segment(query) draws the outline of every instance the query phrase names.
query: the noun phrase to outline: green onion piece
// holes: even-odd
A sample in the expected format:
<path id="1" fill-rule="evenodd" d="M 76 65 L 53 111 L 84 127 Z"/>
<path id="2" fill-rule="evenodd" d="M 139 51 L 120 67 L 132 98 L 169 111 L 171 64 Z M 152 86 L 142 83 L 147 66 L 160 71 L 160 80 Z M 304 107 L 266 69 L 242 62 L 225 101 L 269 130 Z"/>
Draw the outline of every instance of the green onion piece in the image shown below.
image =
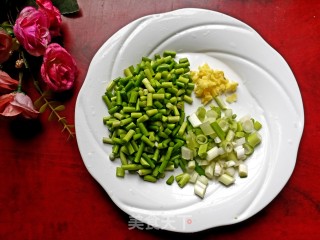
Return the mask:
<path id="1" fill-rule="evenodd" d="M 129 124 L 134 121 L 133 120 L 132 118 L 127 118 L 125 119 L 124 119 L 120 121 L 122 127 L 123 126 L 124 126 Z"/>
<path id="2" fill-rule="evenodd" d="M 247 133 L 251 133 L 254 129 L 254 125 L 252 120 L 250 119 L 248 119 L 244 121 L 243 120 L 242 125 L 243 131 Z"/>
<path id="3" fill-rule="evenodd" d="M 171 123 L 175 123 L 179 122 L 180 118 L 180 116 L 168 116 L 168 122 Z"/>
<path id="4" fill-rule="evenodd" d="M 192 104 L 193 100 L 190 96 L 184 95 L 183 98 L 184 101 L 190 104 Z"/>
<path id="5" fill-rule="evenodd" d="M 118 154 L 120 147 L 120 145 L 113 145 L 112 152 L 114 154 Z"/>
<path id="6" fill-rule="evenodd" d="M 205 144 L 201 144 L 199 147 L 198 151 L 198 155 L 203 159 L 205 159 L 207 155 L 207 151 L 208 145 L 206 142 Z"/>
<path id="7" fill-rule="evenodd" d="M 157 178 L 153 177 L 155 176 L 149 175 L 145 175 L 143 179 L 145 180 L 143 181 L 146 181 L 154 183 L 157 181 Z"/>
<path id="8" fill-rule="evenodd" d="M 154 147 L 154 143 L 148 139 L 144 134 L 141 138 L 142 141 L 151 147 Z"/>
<path id="9" fill-rule="evenodd" d="M 232 151 L 233 149 L 233 144 L 231 142 L 224 140 L 226 141 L 222 141 L 221 145 L 224 150 L 228 153 Z"/>
<path id="10" fill-rule="evenodd" d="M 106 90 L 107 92 L 111 92 L 114 88 L 116 85 L 116 83 L 119 79 L 120 78 L 116 79 L 110 82 L 111 83 L 107 86 Z"/>
<path id="11" fill-rule="evenodd" d="M 168 151 L 167 151 L 164 159 L 159 168 L 159 172 L 162 173 L 163 173 L 170 159 L 171 155 L 173 151 L 173 147 L 168 147 Z"/>
<path id="12" fill-rule="evenodd" d="M 149 119 L 148 115 L 144 114 L 146 115 L 144 115 L 137 119 L 137 123 L 140 124 L 138 123 L 142 123 L 148 120 Z"/>
<path id="13" fill-rule="evenodd" d="M 144 150 L 145 146 L 145 143 L 143 142 L 141 142 L 141 145 L 140 143 L 138 151 L 135 156 L 134 161 L 136 163 L 140 162 L 140 159 Z"/>
<path id="14" fill-rule="evenodd" d="M 158 100 L 163 100 L 165 98 L 165 94 L 159 93 L 153 93 L 152 95 L 153 99 Z"/>
<path id="15" fill-rule="evenodd" d="M 140 118 L 143 114 L 140 112 L 131 112 L 131 117 L 134 118 Z"/>
<path id="16" fill-rule="evenodd" d="M 227 134 L 225 139 L 227 139 L 225 140 L 230 142 L 233 141 L 233 140 L 235 136 L 235 132 L 233 130 L 229 130 Z"/>
<path id="17" fill-rule="evenodd" d="M 113 144 L 114 143 L 112 139 L 105 137 L 103 137 L 103 143 L 109 144 Z"/>
<path id="18" fill-rule="evenodd" d="M 137 171 L 140 176 L 143 176 L 148 175 L 152 173 L 152 169 L 140 169 Z"/>
<path id="19" fill-rule="evenodd" d="M 257 131 L 261 129 L 262 128 L 262 124 L 260 122 L 256 121 L 254 121 L 254 129 Z"/>
<path id="20" fill-rule="evenodd" d="M 158 114 L 158 109 L 149 109 L 151 110 L 147 110 L 146 113 L 149 117 L 150 117 L 156 114 L 157 112 Z"/>
<path id="21" fill-rule="evenodd" d="M 141 123 L 137 123 L 138 128 L 140 129 L 142 134 L 145 136 L 149 136 L 149 133 L 145 126 L 143 122 L 139 122 Z"/>
<path id="22" fill-rule="evenodd" d="M 180 78 L 179 76 L 178 81 L 184 83 L 184 84 L 188 84 L 189 83 L 189 79 L 180 75 Z"/>
<path id="23" fill-rule="evenodd" d="M 133 171 L 145 168 L 141 165 L 139 164 L 125 164 L 120 167 L 125 170 Z"/>
<path id="24" fill-rule="evenodd" d="M 238 168 L 239 176 L 240 178 L 244 178 L 247 177 L 248 173 L 248 170 L 247 165 L 242 163 L 243 164 L 239 164 Z"/>
<path id="25" fill-rule="evenodd" d="M 120 91 L 116 91 L 116 105 L 121 106 L 122 104 L 122 99 Z"/>
<path id="26" fill-rule="evenodd" d="M 114 144 L 118 144 L 121 145 L 125 143 L 122 139 L 114 137 L 113 139 L 112 137 L 112 140 Z"/>
<path id="27" fill-rule="evenodd" d="M 167 50 L 165 52 L 164 50 L 163 56 L 165 57 L 169 56 L 173 58 L 176 56 L 176 52 L 175 51 Z"/>
<path id="28" fill-rule="evenodd" d="M 222 183 L 227 186 L 228 186 L 234 183 L 235 181 L 236 180 L 232 177 L 226 174 L 222 174 L 218 179 L 218 181 Z"/>
<path id="29" fill-rule="evenodd" d="M 225 139 L 225 133 L 221 128 L 219 124 L 218 125 L 217 121 L 214 122 L 210 124 L 213 129 L 220 139 L 223 140 Z"/>
<path id="30" fill-rule="evenodd" d="M 152 93 L 148 93 L 147 98 L 147 107 L 152 107 L 153 105 L 153 97 Z"/>
<path id="31" fill-rule="evenodd" d="M 122 177 L 122 179 L 125 175 L 125 170 L 121 167 L 117 167 L 116 170 L 116 176 L 118 177 Z"/>
<path id="32" fill-rule="evenodd" d="M 142 81 L 142 82 L 150 93 L 155 93 L 155 89 L 151 86 L 150 81 L 146 78 L 145 77 Z"/>
<path id="33" fill-rule="evenodd" d="M 113 107 L 110 109 L 109 109 L 108 113 L 111 115 L 117 112 L 120 108 L 119 106 L 115 106 Z"/>
<path id="34" fill-rule="evenodd" d="M 152 158 L 153 160 L 157 162 L 159 158 L 160 154 L 160 150 L 158 149 L 156 149 Z"/>
<path id="35" fill-rule="evenodd" d="M 246 142 L 244 145 L 243 143 L 244 150 L 245 148 L 245 153 L 248 157 L 250 155 L 254 152 L 254 148 L 248 144 Z"/>
<path id="36" fill-rule="evenodd" d="M 137 126 L 132 122 L 128 124 L 125 128 L 128 132 L 129 130 L 134 128 Z"/>
<path id="37" fill-rule="evenodd" d="M 130 100 L 129 98 L 129 103 L 136 103 L 139 95 L 140 94 L 136 91 L 131 91 Z"/>
<path id="38" fill-rule="evenodd" d="M 185 132 L 187 126 L 187 122 L 183 122 L 177 134 L 180 136 L 184 136 L 183 135 Z"/>
<path id="39" fill-rule="evenodd" d="M 197 135 L 196 138 L 196 142 L 201 145 L 202 144 L 206 144 L 208 142 L 208 138 L 203 134 L 201 134 L 201 133 Z"/>
<path id="40" fill-rule="evenodd" d="M 181 178 L 178 182 L 179 187 L 182 188 L 188 183 L 190 179 L 190 175 L 188 173 L 184 173 Z"/>
<path id="41" fill-rule="evenodd" d="M 128 143 L 131 139 L 135 133 L 135 131 L 131 129 L 127 132 L 127 133 L 123 139 L 124 142 Z"/>
<path id="42" fill-rule="evenodd" d="M 120 120 L 122 120 L 124 117 L 125 116 L 121 114 L 117 112 L 116 113 L 115 112 L 113 116 Z"/>
<path id="43" fill-rule="evenodd" d="M 226 110 L 227 109 L 226 105 L 223 100 L 220 96 L 216 96 L 215 98 L 214 96 L 214 99 L 218 105 L 222 110 Z"/>
<path id="44" fill-rule="evenodd" d="M 155 168 L 155 165 L 152 159 L 150 158 L 149 157 L 146 153 L 143 153 L 142 155 L 144 159 L 148 162 L 149 165 L 152 169 Z"/>
<path id="45" fill-rule="evenodd" d="M 103 95 L 102 98 L 108 109 L 111 109 L 112 108 L 112 104 L 109 98 L 107 97 L 109 96 Z"/>
<path id="46" fill-rule="evenodd" d="M 120 156 L 121 164 L 124 165 L 128 164 L 127 158 L 126 157 L 123 151 L 121 149 L 119 155 Z"/>
<path id="47" fill-rule="evenodd" d="M 122 107 L 124 108 L 122 109 L 124 113 L 129 113 L 136 112 L 136 108 L 135 107 L 131 107 L 125 106 L 126 107 Z"/>
<path id="48" fill-rule="evenodd" d="M 142 133 L 137 133 L 133 135 L 133 140 L 137 140 L 141 138 L 143 135 Z"/>
<path id="49" fill-rule="evenodd" d="M 247 140 L 246 138 L 248 144 L 252 147 L 255 148 L 261 141 L 261 137 L 259 133 L 257 132 L 255 132 L 247 136 Z"/>
<path id="50" fill-rule="evenodd" d="M 171 185 L 173 184 L 174 180 L 174 176 L 172 175 L 167 179 L 166 184 Z"/>
<path id="51" fill-rule="evenodd" d="M 246 134 L 244 132 L 240 131 L 238 132 L 236 132 L 235 135 L 236 138 L 240 138 L 245 137 Z"/>
<path id="52" fill-rule="evenodd" d="M 125 146 L 127 147 L 127 148 L 129 152 L 129 155 L 132 155 L 135 151 L 135 150 L 130 142 L 128 142 L 128 144 L 127 142 Z"/>

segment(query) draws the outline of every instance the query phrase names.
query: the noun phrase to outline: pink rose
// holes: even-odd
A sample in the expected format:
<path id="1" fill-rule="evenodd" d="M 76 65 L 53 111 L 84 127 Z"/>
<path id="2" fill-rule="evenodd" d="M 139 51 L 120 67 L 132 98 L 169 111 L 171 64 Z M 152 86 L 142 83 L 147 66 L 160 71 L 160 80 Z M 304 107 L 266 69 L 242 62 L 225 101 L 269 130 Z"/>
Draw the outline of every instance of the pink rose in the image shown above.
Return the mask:
<path id="1" fill-rule="evenodd" d="M 11 36 L 4 30 L 2 29 L 0 29 L 0 64 L 1 64 L 9 59 L 10 55 L 10 53 L 12 46 L 13 45 Z"/>
<path id="2" fill-rule="evenodd" d="M 15 90 L 17 90 L 18 85 L 18 81 L 14 79 L 13 79 L 5 72 L 0 70 L 0 92 L 1 94 L 11 92 Z"/>
<path id="3" fill-rule="evenodd" d="M 50 24 L 49 30 L 52 37 L 59 36 L 60 34 L 61 21 L 62 22 L 61 14 L 58 8 L 55 7 L 50 0 L 36 0 L 36 4 L 37 3 L 39 7 L 39 11 L 43 12 L 48 16 Z"/>
<path id="4" fill-rule="evenodd" d="M 51 36 L 49 32 L 49 20 L 46 14 L 32 7 L 25 7 L 20 13 L 15 23 L 13 30 L 16 37 L 20 43 L 31 55 L 35 56 L 39 56 L 43 55 L 47 47 L 51 40 Z"/>
<path id="5" fill-rule="evenodd" d="M 35 110 L 32 101 L 28 96 L 23 93 L 15 92 L 16 93 L 12 93 L 0 96 L 0 116 L 7 117 L 14 117 L 21 116 L 28 119 L 32 119 L 37 117 L 39 113 L 39 112 Z"/>
<path id="6" fill-rule="evenodd" d="M 62 47 L 56 43 L 52 43 L 47 48 L 43 59 L 43 63 L 41 66 L 41 74 L 43 81 L 47 84 L 48 88 L 54 91 L 62 91 L 70 89 L 73 85 L 77 74 L 77 69 L 76 64 L 74 60 L 70 54 Z"/>

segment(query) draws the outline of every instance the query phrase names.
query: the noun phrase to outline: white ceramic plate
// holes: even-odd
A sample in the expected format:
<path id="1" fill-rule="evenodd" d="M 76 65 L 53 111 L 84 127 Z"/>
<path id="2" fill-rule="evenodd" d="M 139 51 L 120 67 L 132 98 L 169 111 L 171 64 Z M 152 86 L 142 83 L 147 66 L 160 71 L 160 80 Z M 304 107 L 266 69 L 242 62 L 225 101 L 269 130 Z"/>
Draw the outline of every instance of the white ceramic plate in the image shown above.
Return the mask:
<path id="1" fill-rule="evenodd" d="M 93 58 L 86 78 L 77 100 L 75 114 L 76 133 L 79 149 L 85 165 L 90 173 L 103 187 L 117 206 L 129 215 L 146 223 L 151 227 L 180 232 L 194 232 L 218 226 L 232 224 L 245 220 L 255 214 L 272 201 L 285 185 L 292 173 L 295 165 L 297 152 L 304 125 L 304 114 L 302 100 L 296 80 L 285 60 L 271 47 L 249 26 L 229 16 L 213 11 L 197 9 L 182 9 L 171 12 L 147 16 L 130 23 L 108 39 Z M 179 57 L 187 56 L 191 64 L 191 69 L 195 69 L 204 63 L 208 63 L 212 68 L 223 70 L 228 78 L 239 83 L 238 92 L 238 101 L 230 106 L 238 116 L 249 114 L 264 124 L 261 132 L 263 142 L 248 160 L 249 176 L 243 179 L 237 178 L 236 183 L 227 188 L 215 182 L 211 182 L 204 199 L 200 200 L 193 192 L 193 186 L 189 185 L 181 190 L 176 184 L 169 186 L 165 184 L 165 179 L 154 184 L 143 181 L 136 176 L 127 176 L 123 179 L 115 177 L 115 169 L 121 163 L 110 161 L 108 157 L 112 147 L 102 144 L 102 137 L 107 136 L 108 132 L 102 122 L 102 117 L 108 115 L 107 110 L 101 98 L 109 81 L 123 74 L 123 69 L 140 61 L 142 56 L 153 57 L 155 53 L 161 53 L 166 49 L 176 50 Z M 197 108 L 201 102 L 196 100 L 192 106 L 187 109 L 189 113 Z M 128 227 L 136 227 L 133 220 L 128 222 Z"/>

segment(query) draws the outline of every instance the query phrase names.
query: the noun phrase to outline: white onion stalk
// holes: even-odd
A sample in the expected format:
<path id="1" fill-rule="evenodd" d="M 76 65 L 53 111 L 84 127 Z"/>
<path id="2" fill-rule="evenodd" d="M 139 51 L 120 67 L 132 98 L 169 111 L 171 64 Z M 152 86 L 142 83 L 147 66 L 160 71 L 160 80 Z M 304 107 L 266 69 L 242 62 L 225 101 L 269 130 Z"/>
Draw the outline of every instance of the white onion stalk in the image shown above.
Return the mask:
<path id="1" fill-rule="evenodd" d="M 199 175 L 195 170 L 191 175 L 189 182 L 191 183 L 195 183 L 197 180 L 199 176 Z"/>
<path id="2" fill-rule="evenodd" d="M 252 120 L 250 119 L 245 120 L 242 124 L 242 125 L 244 132 L 249 133 L 251 133 L 254 129 L 254 125 Z"/>
<path id="3" fill-rule="evenodd" d="M 219 149 L 219 155 L 221 155 L 225 153 L 225 150 L 221 147 L 217 148 Z"/>
<path id="4" fill-rule="evenodd" d="M 231 117 L 233 113 L 232 109 L 226 109 L 224 112 L 226 117 Z"/>
<path id="5" fill-rule="evenodd" d="M 218 144 L 221 143 L 221 140 L 218 136 L 214 138 L 214 142 Z"/>
<path id="6" fill-rule="evenodd" d="M 222 174 L 222 170 L 223 170 L 220 164 L 218 163 L 216 163 L 214 169 L 214 176 L 220 176 Z"/>
<path id="7" fill-rule="evenodd" d="M 205 168 L 205 175 L 210 179 L 212 179 L 214 176 L 214 170 L 215 162 L 213 162 Z"/>
<path id="8" fill-rule="evenodd" d="M 188 119 L 191 124 L 194 128 L 199 127 L 202 123 L 197 116 L 196 113 L 194 113 L 190 115 Z"/>
<path id="9" fill-rule="evenodd" d="M 192 161 L 189 161 L 187 166 L 188 168 L 188 170 L 193 171 L 195 168 L 196 164 L 194 160 L 190 160 Z"/>
<path id="10" fill-rule="evenodd" d="M 204 198 L 206 192 L 206 188 L 207 188 L 205 185 L 200 182 L 200 184 L 197 182 L 199 181 L 197 181 L 194 187 L 194 193 L 201 198 Z M 204 186 L 206 187 L 203 187 Z"/>
<path id="11" fill-rule="evenodd" d="M 198 160 L 197 163 L 198 161 L 199 166 L 205 166 L 209 165 L 209 161 L 207 160 Z"/>
<path id="12" fill-rule="evenodd" d="M 199 175 L 198 181 L 202 182 L 203 184 L 208 185 L 209 181 L 207 177 L 203 175 L 201 175 L 200 177 Z"/>
<path id="13" fill-rule="evenodd" d="M 215 132 L 212 127 L 211 128 L 210 122 L 205 122 L 203 123 L 199 126 L 204 134 L 206 135 L 210 135 L 215 133 Z"/>
<path id="14" fill-rule="evenodd" d="M 199 196 L 199 197 L 204 198 L 205 193 L 208 185 L 208 179 L 204 176 L 199 176 L 197 180 L 194 187 L 194 193 Z"/>
<path id="15" fill-rule="evenodd" d="M 228 174 L 225 174 L 221 175 L 218 179 L 218 181 L 222 183 L 227 186 L 228 186 L 234 183 L 235 181 L 235 179 L 231 176 L 228 175 Z"/>
<path id="16" fill-rule="evenodd" d="M 193 151 L 188 148 L 184 146 L 182 146 L 181 149 L 181 157 L 186 160 L 190 160 L 193 159 Z"/>
<path id="17" fill-rule="evenodd" d="M 226 162 L 226 166 L 227 168 L 232 167 L 236 165 L 236 162 L 232 160 L 230 160 Z"/>
<path id="18" fill-rule="evenodd" d="M 245 143 L 246 143 L 246 141 L 245 137 L 241 137 L 243 138 L 240 138 L 236 140 L 235 141 L 235 147 L 242 145 Z"/>
<path id="19" fill-rule="evenodd" d="M 242 163 L 243 164 L 240 164 L 238 168 L 238 172 L 240 177 L 243 178 L 247 177 L 248 173 L 248 169 L 246 164 Z"/>
<path id="20" fill-rule="evenodd" d="M 229 167 L 225 169 L 225 174 L 226 174 L 233 177 L 234 176 L 236 172 L 235 168 L 231 167 Z"/>
<path id="21" fill-rule="evenodd" d="M 243 146 L 241 146 L 243 145 L 239 146 L 235 148 L 234 149 L 234 150 L 236 153 L 238 159 L 243 159 L 245 156 L 245 150 Z"/>
<path id="22" fill-rule="evenodd" d="M 206 160 L 210 161 L 217 157 L 218 155 L 219 157 L 219 148 L 216 146 L 214 147 L 207 152 L 207 155 Z"/>

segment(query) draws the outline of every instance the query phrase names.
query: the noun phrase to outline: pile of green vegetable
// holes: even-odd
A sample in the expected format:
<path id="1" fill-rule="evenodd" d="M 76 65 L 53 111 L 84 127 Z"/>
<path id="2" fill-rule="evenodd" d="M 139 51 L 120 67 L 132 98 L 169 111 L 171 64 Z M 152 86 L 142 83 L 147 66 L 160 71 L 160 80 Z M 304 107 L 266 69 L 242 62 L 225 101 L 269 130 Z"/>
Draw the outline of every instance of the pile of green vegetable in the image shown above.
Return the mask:
<path id="1" fill-rule="evenodd" d="M 192 99 L 191 95 L 195 86 L 189 74 L 189 68 L 190 64 L 187 58 L 175 59 L 176 53 L 172 51 L 164 51 L 162 56 L 158 54 L 152 59 L 143 56 L 141 62 L 135 66 L 130 66 L 124 70 L 124 76 L 114 79 L 107 88 L 102 98 L 108 109 L 109 116 L 103 117 L 103 122 L 109 131 L 110 135 L 103 138 L 103 143 L 112 144 L 112 152 L 109 157 L 112 160 L 120 158 L 122 165 L 116 168 L 116 176 L 124 178 L 126 173 L 138 174 L 144 181 L 155 182 L 163 178 L 170 172 L 170 176 L 166 179 L 166 184 L 172 184 L 175 180 L 182 189 L 188 182 L 195 183 L 195 193 L 203 199 L 208 183 L 208 179 L 216 178 L 225 185 L 229 185 L 234 182 L 235 171 L 239 172 L 240 177 L 247 177 L 247 168 L 243 161 L 254 152 L 254 148 L 260 143 L 261 138 L 257 131 L 262 127 L 260 123 L 248 117 L 237 120 L 231 109 L 227 109 L 223 101 L 220 97 L 215 98 L 217 105 L 211 105 L 210 111 L 201 106 L 194 114 L 186 117 L 184 109 L 185 103 L 192 104 Z M 177 168 L 181 168 L 182 173 L 175 176 L 171 173 Z"/>

